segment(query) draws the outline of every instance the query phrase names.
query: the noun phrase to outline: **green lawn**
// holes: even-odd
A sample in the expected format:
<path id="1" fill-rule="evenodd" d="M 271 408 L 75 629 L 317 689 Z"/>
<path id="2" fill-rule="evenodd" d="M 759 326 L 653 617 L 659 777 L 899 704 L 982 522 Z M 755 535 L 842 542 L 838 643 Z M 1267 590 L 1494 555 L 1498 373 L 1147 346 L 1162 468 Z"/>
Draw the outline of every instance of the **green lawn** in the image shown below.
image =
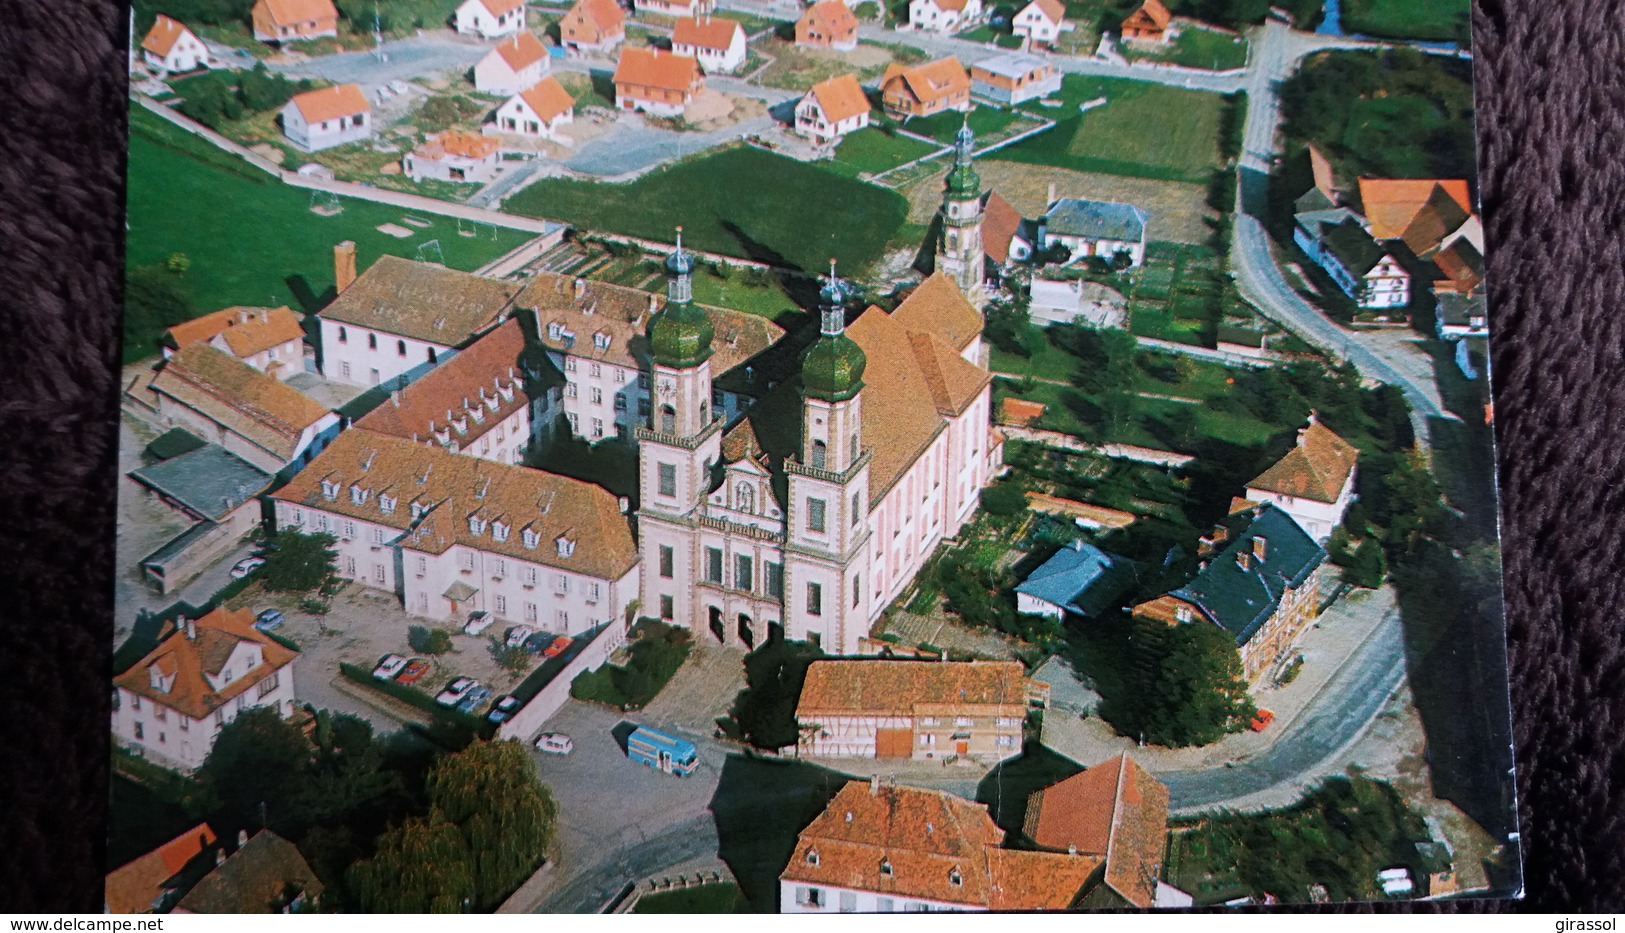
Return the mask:
<path id="1" fill-rule="evenodd" d="M 906 126 L 912 132 L 939 140 L 945 144 L 954 142 L 956 135 L 967 120 L 966 115 L 953 111 L 945 111 L 928 117 L 911 119 Z M 972 109 L 968 116 L 968 124 L 979 140 L 997 134 L 1019 118 L 1018 112 L 982 106 Z"/>
<path id="2" fill-rule="evenodd" d="M 1245 67 L 1249 45 L 1244 38 L 1186 24 L 1171 44 L 1158 47 L 1138 47 L 1128 44 L 1119 45 L 1119 51 L 1130 61 L 1149 60 L 1193 68 L 1219 71 Z"/>
<path id="3" fill-rule="evenodd" d="M 776 278 L 770 278 L 761 284 L 750 283 L 742 270 L 735 269 L 726 280 L 709 271 L 701 271 L 693 277 L 693 293 L 695 301 L 757 315 L 788 325 L 802 312 L 785 291 Z"/>
<path id="4" fill-rule="evenodd" d="M 747 147 L 738 147 L 673 165 L 625 184 L 594 183 L 568 179 L 545 179 L 529 186 L 506 202 L 507 211 L 556 218 L 583 228 L 667 241 L 678 224 L 685 227 L 685 241 L 697 249 L 803 269 L 822 269 L 832 254 L 856 276 L 882 255 L 888 241 L 904 222 L 908 203 L 901 195 L 859 182 L 831 170 Z"/>
<path id="5" fill-rule="evenodd" d="M 871 126 L 848 135 L 836 149 L 832 167 L 835 171 L 855 176 L 861 173 L 876 174 L 930 154 L 940 148 L 910 137 L 888 133 L 879 127 Z"/>
<path id="6" fill-rule="evenodd" d="M 128 175 L 127 268 L 162 262 L 174 253 L 184 253 L 192 264 L 181 280 L 199 314 L 235 304 L 288 305 L 303 311 L 316 311 L 333 283 L 332 245 L 346 239 L 357 242 L 359 266 L 364 269 L 384 253 L 416 259 L 420 244 L 438 239 L 446 266 L 472 270 L 523 243 L 531 233 L 486 227 L 475 237 L 459 236 L 456 220 L 427 214 L 428 228 L 408 227 L 414 234 L 402 240 L 376 231 L 378 224 L 402 224 L 403 209 L 345 198 L 341 214 L 323 217 L 310 211 L 311 192 L 285 185 L 173 127 L 140 108 L 132 108 Z"/>
<path id="7" fill-rule="evenodd" d="M 1343 0 L 1341 11 L 1343 29 L 1350 33 L 1389 38 L 1449 41 L 1459 41 L 1466 31 L 1470 12 L 1469 4 L 1463 0 Z"/>
<path id="8" fill-rule="evenodd" d="M 748 912 L 748 906 L 738 885 L 731 882 L 722 882 L 659 892 L 642 896 L 631 911 L 638 914 L 715 914 Z"/>
<path id="9" fill-rule="evenodd" d="M 1051 130 L 1002 149 L 998 155 L 1002 159 L 1087 172 L 1099 172 L 1162 180 L 1207 183 L 1219 161 L 1218 134 L 1224 99 L 1222 95 L 1124 79 L 1066 75 L 1058 97 L 1063 107 L 1045 107 L 1033 101 L 1022 107 L 1059 123 Z M 1077 113 L 1078 104 L 1104 96 L 1108 102 L 1085 113 Z"/>

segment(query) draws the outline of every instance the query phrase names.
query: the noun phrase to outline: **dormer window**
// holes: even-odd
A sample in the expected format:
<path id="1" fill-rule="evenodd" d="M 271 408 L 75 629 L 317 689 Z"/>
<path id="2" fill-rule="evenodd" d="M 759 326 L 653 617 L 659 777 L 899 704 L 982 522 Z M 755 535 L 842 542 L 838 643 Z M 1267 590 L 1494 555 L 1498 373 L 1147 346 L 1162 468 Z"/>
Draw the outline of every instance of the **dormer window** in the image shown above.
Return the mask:
<path id="1" fill-rule="evenodd" d="M 574 552 L 576 543 L 575 541 L 564 536 L 560 536 L 556 541 L 557 552 L 559 557 L 567 558 L 572 556 Z"/>
<path id="2" fill-rule="evenodd" d="M 538 546 L 540 536 L 536 531 L 527 528 L 522 533 L 522 541 L 524 546 L 528 549 L 534 549 Z"/>
<path id="3" fill-rule="evenodd" d="M 557 322 L 549 322 L 547 329 L 548 338 L 555 340 L 561 339 L 564 332 L 562 325 Z"/>
<path id="4" fill-rule="evenodd" d="M 420 519 L 427 510 L 426 505 L 421 502 L 413 502 L 410 506 L 411 517 L 414 522 Z"/>
<path id="5" fill-rule="evenodd" d="M 809 848 L 805 855 L 805 861 L 807 865 L 814 867 L 818 867 L 820 863 L 820 858 L 819 854 L 815 848 Z"/>
<path id="6" fill-rule="evenodd" d="M 882 877 L 891 878 L 894 873 L 893 866 L 889 859 L 883 859 L 880 864 L 880 873 Z"/>
<path id="7" fill-rule="evenodd" d="M 611 339 L 609 335 L 603 332 L 599 332 L 594 334 L 593 342 L 596 349 L 601 350 L 608 350 L 611 343 Z"/>
<path id="8" fill-rule="evenodd" d="M 1187 623 L 1191 621 L 1192 615 L 1190 606 L 1181 605 L 1176 608 L 1175 613 L 1176 620 L 1181 623 Z"/>
<path id="9" fill-rule="evenodd" d="M 358 485 L 352 485 L 350 489 L 350 496 L 352 503 L 359 505 L 364 504 L 368 498 L 369 492 Z"/>
<path id="10" fill-rule="evenodd" d="M 493 538 L 496 542 L 505 542 L 508 538 L 510 530 L 509 526 L 501 521 L 498 521 L 493 524 L 492 532 Z"/>
<path id="11" fill-rule="evenodd" d="M 950 885 L 957 887 L 962 886 L 963 882 L 963 878 L 958 868 L 954 867 L 950 871 L 948 876 Z"/>
<path id="12" fill-rule="evenodd" d="M 338 484 L 324 479 L 321 484 L 323 497 L 328 500 L 332 500 L 336 499 L 338 491 Z"/>
<path id="13" fill-rule="evenodd" d="M 486 520 L 477 516 L 469 516 L 468 525 L 471 532 L 476 535 L 483 535 L 485 531 L 487 524 Z"/>
<path id="14" fill-rule="evenodd" d="M 381 494 L 379 501 L 381 511 L 386 514 L 392 514 L 396 507 L 398 501 L 395 497 L 385 494 Z"/>

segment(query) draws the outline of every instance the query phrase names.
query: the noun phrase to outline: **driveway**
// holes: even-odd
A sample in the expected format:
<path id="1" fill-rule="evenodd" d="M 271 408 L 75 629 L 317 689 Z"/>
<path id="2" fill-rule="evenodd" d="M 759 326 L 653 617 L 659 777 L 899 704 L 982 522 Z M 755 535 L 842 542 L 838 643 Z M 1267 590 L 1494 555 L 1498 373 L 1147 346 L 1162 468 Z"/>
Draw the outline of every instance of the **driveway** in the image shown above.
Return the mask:
<path id="1" fill-rule="evenodd" d="M 318 77 L 338 83 L 357 83 L 369 89 L 396 80 L 408 81 L 448 72 L 458 72 L 471 68 L 491 47 L 455 36 L 447 31 L 421 34 L 410 38 L 386 41 L 382 47 L 383 57 L 372 51 L 338 53 L 310 58 L 303 61 L 277 63 L 270 66 L 272 70 L 296 77 Z"/>
<path id="2" fill-rule="evenodd" d="M 744 137 L 768 132 L 778 125 L 772 116 L 761 116 L 707 132 L 680 132 L 656 128 L 636 114 L 622 113 L 617 116 L 616 125 L 608 132 L 586 143 L 563 161 L 564 167 L 573 172 L 588 176 L 611 177 L 642 171 Z"/>

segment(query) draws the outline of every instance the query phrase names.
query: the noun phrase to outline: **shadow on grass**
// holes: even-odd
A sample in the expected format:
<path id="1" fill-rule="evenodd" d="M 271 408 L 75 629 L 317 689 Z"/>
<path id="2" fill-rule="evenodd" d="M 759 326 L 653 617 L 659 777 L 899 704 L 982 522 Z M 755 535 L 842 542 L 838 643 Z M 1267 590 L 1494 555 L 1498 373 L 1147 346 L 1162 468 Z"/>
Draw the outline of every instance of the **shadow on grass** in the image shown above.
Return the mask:
<path id="1" fill-rule="evenodd" d="M 774 913 L 778 910 L 778 877 L 787 864 L 799 834 L 822 810 L 851 776 L 798 761 L 761 759 L 743 755 L 731 755 L 725 760 L 717 787 L 709 807 L 715 819 L 719 840 L 718 856 L 729 866 L 753 912 Z"/>
<path id="2" fill-rule="evenodd" d="M 975 801 L 987 805 L 991 816 L 999 827 L 1013 836 L 1020 835 L 1025 818 L 1027 801 L 1031 794 L 1084 770 L 1078 763 L 1034 741 L 1028 741 L 1021 755 L 1003 762 L 990 771 L 978 785 Z"/>

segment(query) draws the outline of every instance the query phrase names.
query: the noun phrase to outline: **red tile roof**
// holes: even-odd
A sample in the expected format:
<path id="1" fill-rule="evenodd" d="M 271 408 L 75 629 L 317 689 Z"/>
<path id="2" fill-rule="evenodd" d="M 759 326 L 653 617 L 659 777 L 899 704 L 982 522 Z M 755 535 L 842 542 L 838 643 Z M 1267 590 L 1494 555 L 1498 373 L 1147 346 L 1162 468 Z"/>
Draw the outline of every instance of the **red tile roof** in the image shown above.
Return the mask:
<path id="1" fill-rule="evenodd" d="M 303 340 L 302 316 L 285 306 L 272 309 L 242 306 L 234 306 L 170 327 L 167 332 L 176 349 L 210 341 L 219 336 L 233 355 L 241 359 L 285 343 Z"/>
<path id="2" fill-rule="evenodd" d="M 797 717 L 813 719 L 828 714 L 853 715 L 872 712 L 904 713 L 924 707 L 1001 706 L 1025 710 L 1027 692 L 1024 669 L 1020 662 L 887 660 L 819 660 L 809 665 L 797 709 Z"/>
<path id="3" fill-rule="evenodd" d="M 855 35 L 858 25 L 857 18 L 843 0 L 820 0 L 808 8 L 798 25 L 798 36 L 805 30 L 813 31 L 822 36 L 831 38 L 851 35 Z"/>
<path id="4" fill-rule="evenodd" d="M 216 835 L 207 823 L 200 823 L 170 841 L 108 873 L 105 880 L 104 902 L 108 913 L 121 914 L 152 912 L 154 902 L 166 891 L 164 885 L 216 840 Z"/>
<path id="5" fill-rule="evenodd" d="M 1147 22 L 1159 30 L 1165 28 L 1171 20 L 1171 13 L 1160 0 L 1147 0 L 1126 18 L 1124 22 L 1129 23 Z"/>
<path id="6" fill-rule="evenodd" d="M 292 458 L 304 431 L 330 414 L 330 409 L 271 375 L 263 373 L 203 342 L 182 348 L 169 359 L 152 383 L 152 389 L 200 412 L 284 459 Z"/>
<path id="7" fill-rule="evenodd" d="M 957 351 L 962 352 L 982 331 L 983 319 L 980 313 L 965 297 L 953 280 L 939 272 L 930 276 L 906 297 L 893 314 L 893 318 L 908 329 L 932 333 L 940 337 Z"/>
<path id="8" fill-rule="evenodd" d="M 1312 414 L 1309 424 L 1299 431 L 1296 446 L 1281 459 L 1249 483 L 1247 487 L 1324 503 L 1335 503 L 1356 465 L 1358 454 L 1357 449 L 1320 423 Z"/>
<path id="9" fill-rule="evenodd" d="M 1059 24 L 1064 21 L 1065 13 L 1065 7 L 1060 0 L 1033 0 L 1029 7 L 1036 6 L 1051 23 Z"/>
<path id="10" fill-rule="evenodd" d="M 181 36 L 190 31 L 185 25 L 167 15 L 159 14 L 156 18 L 153 25 L 142 41 L 142 48 L 161 57 L 167 56 Z"/>
<path id="11" fill-rule="evenodd" d="M 1044 415 L 1048 407 L 1043 403 L 1011 397 L 1006 397 L 1002 402 L 999 423 L 1025 427 Z"/>
<path id="12" fill-rule="evenodd" d="M 589 44 L 597 44 L 605 35 L 618 35 L 624 33 L 625 12 L 616 0 L 578 0 L 560 22 L 562 37 L 567 40 L 574 39 L 586 40 Z"/>
<path id="13" fill-rule="evenodd" d="M 1011 242 L 1019 230 L 1023 218 L 998 192 L 989 192 L 985 199 L 983 215 L 983 242 L 986 255 L 1000 265 L 1007 261 Z"/>
<path id="14" fill-rule="evenodd" d="M 429 160 L 438 160 L 450 157 L 475 160 L 485 159 L 497 151 L 499 144 L 496 140 L 477 134 L 453 130 L 448 130 L 427 138 L 424 143 L 414 148 L 414 156 Z"/>
<path id="15" fill-rule="evenodd" d="M 517 285 L 389 255 L 382 255 L 319 314 L 323 318 L 443 346 L 456 347 L 495 324 L 519 289 Z"/>
<path id="16" fill-rule="evenodd" d="M 199 721 L 292 662 L 299 654 L 253 628 L 253 615 L 248 609 L 234 610 L 219 608 L 194 622 L 195 638 L 188 638 L 184 628 L 173 631 L 142 659 L 113 679 L 116 686 Z M 218 676 L 234 650 L 244 643 L 259 644 L 264 662 L 216 690 L 204 675 Z M 167 692 L 154 687 L 149 669 L 156 666 L 167 677 L 175 677 Z"/>
<path id="17" fill-rule="evenodd" d="M 328 88 L 297 94 L 289 102 L 297 108 L 307 123 L 315 124 L 332 119 L 370 112 L 371 107 L 360 87 L 355 84 L 340 84 Z"/>
<path id="18" fill-rule="evenodd" d="M 546 123 L 550 123 L 559 116 L 573 111 L 574 100 L 569 93 L 555 77 L 547 76 L 535 85 L 522 91 L 518 95 L 540 120 Z"/>
<path id="19" fill-rule="evenodd" d="M 311 21 L 336 20 L 338 15 L 336 8 L 331 0 L 257 0 L 255 7 L 265 9 L 274 25 L 289 25 Z"/>
<path id="20" fill-rule="evenodd" d="M 454 444 L 464 452 L 498 424 L 531 403 L 521 362 L 527 343 L 520 320 L 512 318 L 392 396 L 356 423 L 354 427 L 425 444 L 447 446 Z M 475 420 L 469 412 L 480 411 L 482 420 Z"/>
<path id="21" fill-rule="evenodd" d="M 517 72 L 546 58 L 548 53 L 544 44 L 531 32 L 522 30 L 512 37 L 501 42 L 494 50 L 513 71 Z"/>
<path id="22" fill-rule="evenodd" d="M 1004 837 L 983 806 L 940 791 L 852 780 L 837 793 L 823 812 L 802 831 L 781 879 L 963 906 L 1010 910 L 1063 909 L 1071 906 L 1100 860 L 1087 857 L 1000 849 Z"/>
<path id="23" fill-rule="evenodd" d="M 478 0 L 494 18 L 525 6 L 526 0 Z"/>
<path id="24" fill-rule="evenodd" d="M 870 109 L 869 100 L 856 75 L 849 73 L 825 80 L 814 85 L 808 92 L 815 100 L 828 122 L 837 123 L 864 113 Z M 818 6 L 828 4 L 847 9 L 840 0 L 826 0 Z"/>
<path id="25" fill-rule="evenodd" d="M 1407 228 L 1430 199 L 1436 187 L 1441 188 L 1451 201 L 1465 213 L 1472 214 L 1472 208 L 1467 181 L 1460 179 L 1443 180 L 1435 179 L 1384 179 L 1360 178 L 1358 188 L 1362 209 L 1370 225 L 1371 236 L 1379 240 L 1397 239 L 1403 237 Z"/>
<path id="26" fill-rule="evenodd" d="M 924 104 L 929 104 L 942 98 L 954 96 L 960 92 L 968 92 L 971 83 L 968 73 L 956 57 L 951 56 L 912 67 L 895 64 L 889 65 L 881 81 L 882 89 L 893 90 L 899 81 L 914 98 Z"/>
<path id="27" fill-rule="evenodd" d="M 1123 752 L 1116 757 L 1030 795 L 1023 831 L 1037 846 L 1105 859 L 1105 884 L 1134 907 L 1152 907 L 1166 849 L 1169 793 L 1166 787 Z"/>
<path id="28" fill-rule="evenodd" d="M 285 912 L 289 895 L 301 895 L 312 903 L 322 895 L 324 886 L 297 848 L 290 842 L 270 830 L 262 830 L 198 882 L 176 906 L 175 913 L 243 914 Z"/>
<path id="29" fill-rule="evenodd" d="M 739 22 L 725 18 L 706 15 L 702 17 L 686 17 L 678 19 L 673 27 L 672 40 L 674 45 L 688 45 L 716 51 L 727 51 L 731 46 L 735 35 L 744 32 Z"/>
<path id="30" fill-rule="evenodd" d="M 629 47 L 622 51 L 613 79 L 615 84 L 654 88 L 685 93 L 691 91 L 700 79 L 700 68 L 695 58 L 656 49 Z"/>

